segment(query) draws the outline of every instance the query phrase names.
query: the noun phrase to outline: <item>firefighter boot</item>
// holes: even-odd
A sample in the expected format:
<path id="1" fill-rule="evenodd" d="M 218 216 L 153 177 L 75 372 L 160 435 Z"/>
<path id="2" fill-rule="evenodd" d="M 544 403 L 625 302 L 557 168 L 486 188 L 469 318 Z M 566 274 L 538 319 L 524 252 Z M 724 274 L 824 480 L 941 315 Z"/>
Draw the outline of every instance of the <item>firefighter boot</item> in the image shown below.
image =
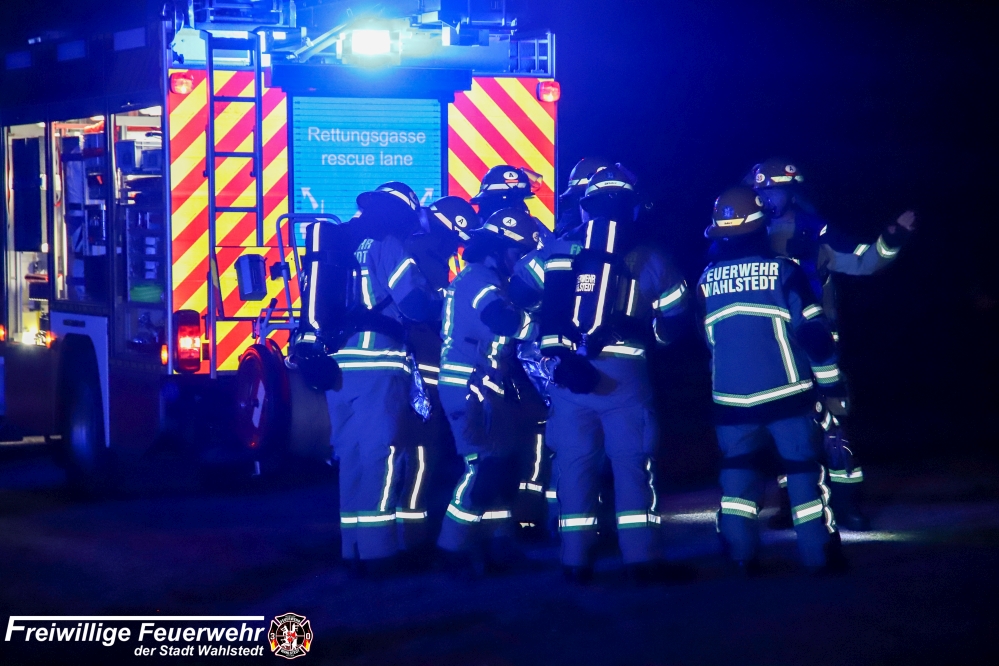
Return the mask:
<path id="1" fill-rule="evenodd" d="M 841 539 L 839 533 L 835 532 L 830 540 L 824 547 L 826 561 L 824 566 L 808 569 L 809 573 L 814 576 L 819 577 L 838 576 L 849 572 L 849 563 L 843 552 Z"/>
<path id="2" fill-rule="evenodd" d="M 843 529 L 862 532 L 871 530 L 870 520 L 861 512 L 857 503 L 857 498 L 860 484 L 854 483 L 830 483 L 831 490 L 829 503 L 834 513 L 837 525 Z"/>
<path id="3" fill-rule="evenodd" d="M 774 530 L 782 530 L 791 529 L 793 525 L 791 505 L 786 486 L 786 476 L 779 477 L 778 502 L 778 511 L 766 521 L 768 528 Z"/>

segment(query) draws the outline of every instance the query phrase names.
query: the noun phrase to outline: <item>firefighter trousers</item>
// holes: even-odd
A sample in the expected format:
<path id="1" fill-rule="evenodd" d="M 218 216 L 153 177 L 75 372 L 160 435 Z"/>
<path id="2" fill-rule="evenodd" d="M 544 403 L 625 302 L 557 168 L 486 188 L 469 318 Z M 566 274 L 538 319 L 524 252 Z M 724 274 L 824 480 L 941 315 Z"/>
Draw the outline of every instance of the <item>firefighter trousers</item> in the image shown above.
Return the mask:
<path id="1" fill-rule="evenodd" d="M 455 488 L 442 525 L 438 545 L 442 549 L 454 552 L 467 551 L 491 538 L 508 537 L 513 535 L 512 507 L 518 488 L 520 450 L 529 443 L 530 432 L 508 439 L 511 431 L 507 427 L 502 441 L 496 441 L 489 436 L 482 424 L 482 406 L 468 399 L 468 391 L 462 387 L 442 386 L 439 391 L 442 405 L 454 435 L 457 452 L 464 458 L 465 469 Z M 508 425 L 515 419 L 510 413 L 503 411 L 517 409 L 512 405 L 504 405 L 503 400 L 497 400 L 491 417 Z"/>
<path id="2" fill-rule="evenodd" d="M 414 550 L 425 546 L 429 537 L 428 516 L 428 496 L 437 465 L 442 458 L 449 433 L 449 426 L 443 413 L 436 384 L 436 373 L 431 377 L 429 371 L 421 370 L 424 376 L 424 388 L 431 405 L 430 418 L 425 422 L 417 418 L 412 440 L 404 449 L 403 474 L 396 515 L 399 537 L 399 545 L 402 550 Z M 435 384 L 427 382 L 429 377 Z"/>
<path id="3" fill-rule="evenodd" d="M 652 396 L 644 362 L 636 359 L 597 359 L 593 363 L 603 377 L 594 393 L 581 395 L 556 386 L 551 389 L 552 411 L 547 424 L 547 442 L 554 452 L 558 478 L 556 491 L 559 508 L 559 527 L 562 539 L 562 564 L 568 566 L 586 566 L 591 564 L 591 551 L 597 540 L 601 475 L 605 459 L 609 460 L 614 477 L 615 519 L 623 561 L 627 564 L 649 562 L 660 558 L 662 554 L 658 500 L 655 487 L 655 449 L 658 431 L 652 407 Z"/>
<path id="4" fill-rule="evenodd" d="M 375 559 L 393 556 L 398 548 L 396 513 L 401 483 L 400 469 L 409 434 L 418 419 L 409 406 L 410 375 L 396 370 L 365 370 L 343 372 L 342 387 L 327 393 L 334 455 L 339 463 L 340 518 L 343 559 Z"/>
<path id="5" fill-rule="evenodd" d="M 777 420 L 771 422 L 716 426 L 717 437 L 723 456 L 720 477 L 722 496 L 718 527 L 733 560 L 751 560 L 756 555 L 759 542 L 758 515 L 764 490 L 764 478 L 758 460 L 759 451 L 773 441 L 787 471 L 787 490 L 789 494 L 800 559 L 806 567 L 822 567 L 825 563 L 826 547 L 836 529 L 832 510 L 828 507 L 829 494 L 825 469 L 819 464 L 818 429 L 810 413 Z"/>

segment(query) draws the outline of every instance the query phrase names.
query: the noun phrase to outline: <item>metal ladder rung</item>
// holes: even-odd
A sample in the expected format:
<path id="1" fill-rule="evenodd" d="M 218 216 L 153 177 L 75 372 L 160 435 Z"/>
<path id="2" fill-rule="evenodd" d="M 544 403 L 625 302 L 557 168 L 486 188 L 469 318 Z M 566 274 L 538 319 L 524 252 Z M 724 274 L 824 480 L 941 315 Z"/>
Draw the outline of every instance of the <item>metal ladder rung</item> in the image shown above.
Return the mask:
<path id="1" fill-rule="evenodd" d="M 213 95 L 211 98 L 213 103 L 219 103 L 223 102 L 228 103 L 256 103 L 256 97 L 234 96 L 227 96 Z"/>
<path id="2" fill-rule="evenodd" d="M 217 158 L 239 158 L 254 159 L 256 155 L 252 152 L 222 151 L 214 151 L 213 155 Z"/>
<path id="3" fill-rule="evenodd" d="M 219 206 L 215 206 L 215 213 L 252 213 L 256 215 L 257 211 L 256 207 L 235 207 L 231 206 L 227 207 Z"/>

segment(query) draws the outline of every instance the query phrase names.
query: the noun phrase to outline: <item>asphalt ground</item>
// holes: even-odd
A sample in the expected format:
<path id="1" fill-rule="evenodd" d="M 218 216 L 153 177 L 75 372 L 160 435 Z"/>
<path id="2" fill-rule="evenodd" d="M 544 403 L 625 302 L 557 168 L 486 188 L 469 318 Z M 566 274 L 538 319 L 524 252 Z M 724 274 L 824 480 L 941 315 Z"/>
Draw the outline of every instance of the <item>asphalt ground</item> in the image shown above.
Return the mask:
<path id="1" fill-rule="evenodd" d="M 62 489 L 62 473 L 43 457 L 20 455 L 0 463 L 0 607 L 5 625 L 9 615 L 274 615 L 292 612 L 309 617 L 316 639 L 301 663 L 365 665 L 636 664 L 794 664 L 997 663 L 996 593 L 999 588 L 999 475 L 993 462 L 970 459 L 868 469 L 868 508 L 875 530 L 869 533 L 843 533 L 853 570 L 844 577 L 815 579 L 798 570 L 791 531 L 763 531 L 765 573 L 751 580 L 736 577 L 721 558 L 712 516 L 719 494 L 715 488 L 665 494 L 664 532 L 669 560 L 691 567 L 694 579 L 672 585 L 640 587 L 627 583 L 612 552 L 600 561 L 595 583 L 584 588 L 562 582 L 555 544 L 531 546 L 516 572 L 477 578 L 438 568 L 378 580 L 358 579 L 339 561 L 335 482 L 332 470 L 310 469 L 285 482 L 205 490 L 189 483 L 147 484 L 106 500 L 79 500 Z M 112 646 L 0 643 L 0 664 L 140 663 L 133 641 Z M 275 663 L 267 646 L 262 657 L 152 657 L 158 663 Z"/>

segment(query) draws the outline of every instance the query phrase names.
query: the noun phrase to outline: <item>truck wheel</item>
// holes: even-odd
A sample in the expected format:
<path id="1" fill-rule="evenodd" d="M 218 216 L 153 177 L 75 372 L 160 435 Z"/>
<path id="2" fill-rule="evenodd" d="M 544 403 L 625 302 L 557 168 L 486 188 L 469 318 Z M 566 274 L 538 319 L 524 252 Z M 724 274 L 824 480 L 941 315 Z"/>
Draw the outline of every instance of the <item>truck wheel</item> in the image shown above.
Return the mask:
<path id="1" fill-rule="evenodd" d="M 286 453 L 289 412 L 287 379 L 280 353 L 269 346 L 255 344 L 248 348 L 241 357 L 236 378 L 237 433 L 244 450 L 250 454 L 252 460 L 259 462 L 262 472 L 272 462 L 278 460 Z"/>
<path id="2" fill-rule="evenodd" d="M 307 386 L 300 372 L 296 369 L 286 369 L 291 397 L 290 403 L 289 450 L 292 455 L 303 460 L 315 462 L 324 462 L 330 459 L 331 454 L 330 439 L 331 430 L 326 394 Z"/>
<path id="3" fill-rule="evenodd" d="M 109 493 L 113 487 L 112 460 L 105 443 L 103 411 L 100 391 L 96 383 L 83 377 L 71 383 L 65 396 L 61 444 L 65 457 L 69 484 L 72 489 L 90 496 Z"/>

